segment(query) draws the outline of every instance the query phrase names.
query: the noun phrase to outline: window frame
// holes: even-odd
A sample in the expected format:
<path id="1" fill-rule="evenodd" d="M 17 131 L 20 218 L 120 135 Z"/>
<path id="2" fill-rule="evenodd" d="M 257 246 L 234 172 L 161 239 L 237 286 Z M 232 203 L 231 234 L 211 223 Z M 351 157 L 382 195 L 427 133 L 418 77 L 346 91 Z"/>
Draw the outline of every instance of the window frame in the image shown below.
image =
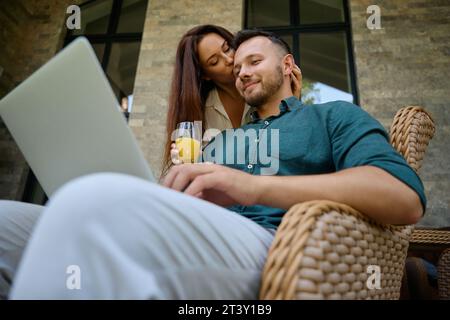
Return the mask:
<path id="1" fill-rule="evenodd" d="M 141 42 L 142 38 L 143 32 L 127 33 L 117 33 L 117 31 L 122 11 L 123 0 L 112 0 L 113 2 L 107 32 L 103 34 L 90 34 L 74 35 L 72 31 L 68 31 L 64 43 L 64 47 L 75 39 L 80 36 L 84 36 L 93 44 L 104 44 L 105 47 L 101 63 L 102 67 L 106 72 L 109 61 L 113 43 L 136 42 Z M 96 0 L 90 0 L 80 5 L 81 10 L 85 6 L 95 2 Z M 148 7 L 148 1 L 147 2 L 147 9 Z"/>
<path id="2" fill-rule="evenodd" d="M 348 0 L 343 0 L 344 22 L 323 23 L 311 24 L 301 24 L 299 12 L 300 0 L 289 0 L 289 4 L 290 26 L 250 27 L 248 25 L 249 0 L 244 0 L 244 29 L 260 29 L 276 33 L 280 36 L 291 36 L 292 38 L 293 54 L 295 61 L 301 61 L 299 52 L 300 42 L 298 36 L 305 33 L 344 33 L 346 41 L 351 93 L 353 96 L 354 104 L 359 105 L 359 94 L 357 85 L 356 70 L 353 49 L 353 38 Z"/>

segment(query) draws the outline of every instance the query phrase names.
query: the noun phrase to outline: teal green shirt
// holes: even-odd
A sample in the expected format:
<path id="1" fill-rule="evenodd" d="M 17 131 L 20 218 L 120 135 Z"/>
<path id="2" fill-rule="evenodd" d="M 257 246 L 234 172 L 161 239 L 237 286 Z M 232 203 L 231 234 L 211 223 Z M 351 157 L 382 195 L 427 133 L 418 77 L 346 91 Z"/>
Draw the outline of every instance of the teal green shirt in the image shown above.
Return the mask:
<path id="1" fill-rule="evenodd" d="M 411 187 L 418 195 L 425 209 L 426 200 L 421 180 L 400 154 L 390 145 L 387 133 L 381 124 L 358 106 L 344 101 L 338 101 L 313 105 L 303 105 L 295 96 L 281 101 L 279 115 L 260 120 L 256 111 L 252 115 L 252 121 L 240 128 L 225 130 L 214 138 L 204 149 L 203 160 L 225 165 L 255 175 L 269 175 L 288 176 L 330 173 L 353 167 L 369 165 L 381 168 Z M 249 206 L 236 205 L 228 208 L 246 217 L 267 228 L 277 228 L 286 210 L 261 205 Z"/>

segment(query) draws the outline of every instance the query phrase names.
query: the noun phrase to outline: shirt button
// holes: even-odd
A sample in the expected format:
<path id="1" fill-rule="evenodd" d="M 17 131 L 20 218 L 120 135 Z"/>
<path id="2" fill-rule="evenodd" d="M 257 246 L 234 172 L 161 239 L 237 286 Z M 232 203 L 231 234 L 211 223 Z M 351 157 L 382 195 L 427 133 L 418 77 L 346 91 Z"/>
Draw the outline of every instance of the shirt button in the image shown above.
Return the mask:
<path id="1" fill-rule="evenodd" d="M 252 169 L 253 167 L 254 166 L 250 164 L 246 167 L 249 169 Z"/>
<path id="2" fill-rule="evenodd" d="M 255 142 L 258 143 L 259 141 L 258 137 L 256 140 L 255 138 Z"/>
<path id="3" fill-rule="evenodd" d="M 265 123 L 264 121 L 265 125 L 269 125 L 269 121 L 265 121 Z"/>

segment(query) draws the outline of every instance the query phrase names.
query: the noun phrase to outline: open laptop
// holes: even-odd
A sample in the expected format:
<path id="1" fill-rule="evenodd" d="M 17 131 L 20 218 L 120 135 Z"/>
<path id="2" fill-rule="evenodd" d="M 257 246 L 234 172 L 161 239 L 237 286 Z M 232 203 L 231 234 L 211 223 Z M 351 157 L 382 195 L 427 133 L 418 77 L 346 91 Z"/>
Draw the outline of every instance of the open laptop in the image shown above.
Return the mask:
<path id="1" fill-rule="evenodd" d="M 90 44 L 86 38 L 79 37 L 38 70 L 0 101 L 0 115 L 47 195 L 50 199 L 55 191 L 65 183 L 75 178 L 92 173 L 105 172 L 112 172 L 128 174 L 154 182 L 155 180 L 139 146 L 122 113 L 116 98 Z"/>

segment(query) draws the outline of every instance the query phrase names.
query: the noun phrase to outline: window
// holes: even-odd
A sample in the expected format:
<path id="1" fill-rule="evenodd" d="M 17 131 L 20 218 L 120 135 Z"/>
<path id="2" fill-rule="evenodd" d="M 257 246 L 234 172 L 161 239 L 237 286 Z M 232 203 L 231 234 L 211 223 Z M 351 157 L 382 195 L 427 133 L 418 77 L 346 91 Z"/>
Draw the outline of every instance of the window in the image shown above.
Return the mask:
<path id="1" fill-rule="evenodd" d="M 358 99 L 355 78 L 348 5 L 346 0 L 245 0 L 245 28 L 256 28 L 274 32 L 281 36 L 292 48 L 295 60 L 302 70 L 303 79 L 302 102 L 307 103 L 322 103 L 335 100 L 343 100 L 358 104 Z"/>
<path id="2" fill-rule="evenodd" d="M 72 31 L 68 33 L 65 43 L 66 45 L 81 35 L 87 37 L 91 43 L 117 97 L 127 118 L 132 107 L 132 97 L 140 47 L 144 25 L 148 0 L 97 0 L 95 1 L 89 1 L 80 6 L 81 10 L 81 29 Z"/>
<path id="3" fill-rule="evenodd" d="M 134 84 L 148 0 L 91 0 L 81 5 L 81 29 L 68 32 L 65 41 L 65 46 L 82 34 L 90 41 L 117 98 L 127 119 L 132 108 Z M 24 192 L 23 201 L 33 203 L 44 204 L 48 199 L 42 188 L 39 184 L 33 172 L 30 169 Z"/>

